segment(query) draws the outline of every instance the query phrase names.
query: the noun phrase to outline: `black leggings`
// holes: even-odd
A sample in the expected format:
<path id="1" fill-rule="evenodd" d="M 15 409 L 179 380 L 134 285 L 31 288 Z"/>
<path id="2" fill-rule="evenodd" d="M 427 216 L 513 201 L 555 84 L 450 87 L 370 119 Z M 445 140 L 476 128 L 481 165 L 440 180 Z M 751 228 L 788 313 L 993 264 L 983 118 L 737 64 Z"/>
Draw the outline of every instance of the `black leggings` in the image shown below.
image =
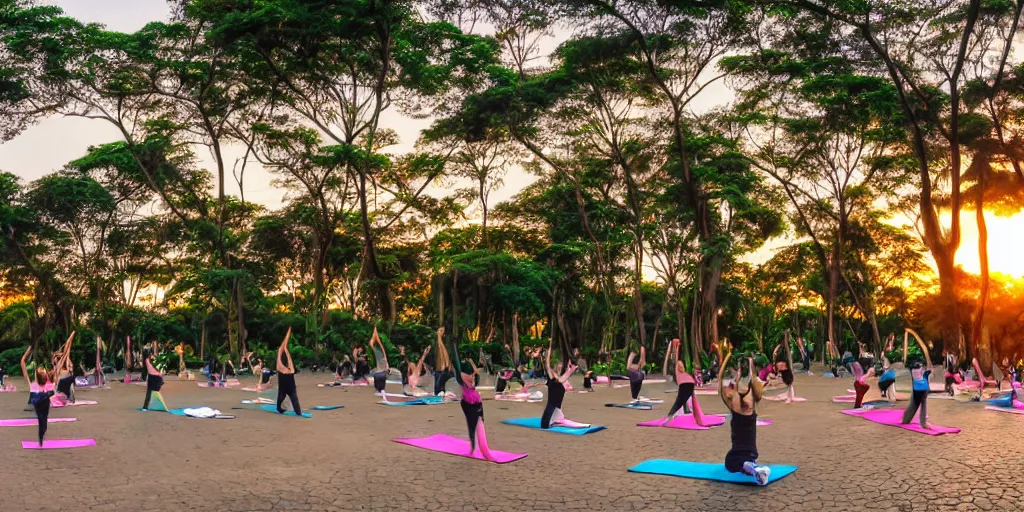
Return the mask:
<path id="1" fill-rule="evenodd" d="M 386 383 L 387 375 L 385 372 L 375 372 L 371 374 L 373 378 L 374 386 L 376 392 L 380 393 L 384 392 Z"/>
<path id="2" fill-rule="evenodd" d="M 434 394 L 435 396 L 445 391 L 445 385 L 452 375 L 449 371 L 445 370 L 444 371 L 434 372 Z"/>
<path id="3" fill-rule="evenodd" d="M 159 392 L 162 387 L 163 382 L 163 378 L 159 376 L 153 375 L 147 378 L 147 389 L 144 402 L 143 409 L 148 409 L 150 404 L 151 396 L 153 392 Z"/>
<path id="4" fill-rule="evenodd" d="M 56 387 L 57 391 L 64 394 L 70 402 L 75 402 L 74 393 L 74 375 L 69 375 L 59 380 Z"/>
<path id="5" fill-rule="evenodd" d="M 297 416 L 302 414 L 297 394 L 297 390 L 295 382 L 294 374 L 289 374 L 279 373 L 278 382 L 277 411 L 280 413 L 286 412 L 282 407 L 286 395 L 290 400 L 294 412 Z"/>
<path id="6" fill-rule="evenodd" d="M 645 376 L 642 371 L 632 370 L 628 370 L 627 373 L 630 383 L 631 395 L 633 400 L 637 400 L 639 396 Z"/>
<path id="7" fill-rule="evenodd" d="M 669 418 L 670 417 L 677 413 L 680 409 L 685 407 L 686 402 L 694 395 L 695 387 L 695 383 L 682 383 L 678 385 L 678 390 L 676 399 L 668 414 Z"/>
<path id="8" fill-rule="evenodd" d="M 478 423 L 484 419 L 484 415 L 482 402 L 473 404 L 469 403 L 463 400 L 460 403 L 466 419 L 471 447 L 471 451 L 475 450 L 476 446 L 476 430 Z"/>
<path id="9" fill-rule="evenodd" d="M 30 400 L 34 408 L 38 421 L 38 439 L 41 446 L 48 427 L 48 416 L 51 402 L 49 398 L 52 393 L 31 393 Z"/>

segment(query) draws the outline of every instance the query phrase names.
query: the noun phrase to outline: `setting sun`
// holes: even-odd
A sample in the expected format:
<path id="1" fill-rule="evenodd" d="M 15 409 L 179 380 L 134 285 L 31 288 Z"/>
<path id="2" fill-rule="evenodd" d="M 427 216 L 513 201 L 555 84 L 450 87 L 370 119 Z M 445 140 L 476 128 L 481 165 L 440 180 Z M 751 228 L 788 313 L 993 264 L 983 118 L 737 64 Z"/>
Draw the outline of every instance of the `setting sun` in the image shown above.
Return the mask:
<path id="1" fill-rule="evenodd" d="M 1020 279 L 1024 277 L 1024 217 L 1024 213 L 1008 217 L 1000 217 L 989 212 L 985 214 L 988 230 L 988 250 L 991 274 L 1000 273 Z M 965 271 L 976 274 L 980 273 L 980 265 L 978 251 L 978 232 L 974 212 L 965 212 L 961 214 L 962 230 L 962 238 L 960 248 L 956 256 L 956 261 Z"/>

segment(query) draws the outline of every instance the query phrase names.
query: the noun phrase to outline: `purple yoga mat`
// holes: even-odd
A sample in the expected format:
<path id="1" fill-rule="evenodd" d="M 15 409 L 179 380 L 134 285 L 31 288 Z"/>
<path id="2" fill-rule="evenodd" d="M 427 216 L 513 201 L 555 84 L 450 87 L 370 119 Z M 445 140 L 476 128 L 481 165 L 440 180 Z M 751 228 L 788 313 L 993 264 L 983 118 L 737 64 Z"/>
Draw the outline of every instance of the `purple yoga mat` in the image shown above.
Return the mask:
<path id="1" fill-rule="evenodd" d="M 1008 408 L 989 405 L 985 407 L 985 410 L 1015 414 L 1024 415 L 1024 410 L 1019 409 L 1011 407 Z"/>
<path id="2" fill-rule="evenodd" d="M 25 449 L 62 449 L 95 446 L 96 444 L 94 439 L 67 439 L 63 440 L 45 440 L 42 446 L 39 445 L 38 441 L 22 441 L 22 447 Z"/>
<path id="3" fill-rule="evenodd" d="M 485 460 L 480 454 L 470 454 L 470 441 L 442 434 L 436 434 L 431 436 L 419 438 L 399 438 L 392 441 L 433 451 L 481 460 Z M 497 463 L 501 464 L 515 461 L 526 457 L 528 453 L 512 453 L 490 450 Z"/>
<path id="4" fill-rule="evenodd" d="M 932 424 L 932 429 L 926 429 L 922 428 L 917 420 L 904 426 L 901 422 L 904 411 L 900 410 L 886 409 L 877 409 L 865 410 L 861 410 L 846 410 L 840 411 L 844 414 L 861 417 L 869 421 L 880 424 L 898 427 L 903 429 L 928 435 L 940 435 L 948 433 L 958 433 L 962 430 L 958 428 L 941 426 Z"/>
<path id="5" fill-rule="evenodd" d="M 35 426 L 39 424 L 37 419 L 12 419 L 8 420 L 0 420 L 0 427 Z M 48 423 L 72 422 L 77 421 L 77 418 L 48 418 Z"/>
<path id="6" fill-rule="evenodd" d="M 647 427 L 663 427 L 690 430 L 708 430 L 712 427 L 724 424 L 726 418 L 716 415 L 704 415 L 704 423 L 709 426 L 698 426 L 692 415 L 678 415 L 670 421 L 667 417 L 651 421 L 639 423 L 636 426 Z"/>

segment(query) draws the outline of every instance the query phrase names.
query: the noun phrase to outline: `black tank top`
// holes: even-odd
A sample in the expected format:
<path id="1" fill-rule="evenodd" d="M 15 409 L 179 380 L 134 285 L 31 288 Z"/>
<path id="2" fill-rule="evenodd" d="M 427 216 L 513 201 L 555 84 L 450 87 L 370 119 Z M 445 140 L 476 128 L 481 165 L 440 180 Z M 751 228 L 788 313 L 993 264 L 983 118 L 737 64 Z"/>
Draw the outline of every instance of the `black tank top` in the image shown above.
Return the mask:
<path id="1" fill-rule="evenodd" d="M 733 413 L 730 423 L 732 447 L 729 453 L 757 454 L 756 439 L 756 413 L 749 416 Z"/>
<path id="2" fill-rule="evenodd" d="M 556 378 L 549 378 L 547 381 L 548 395 L 549 404 L 561 409 L 565 393 L 565 386 Z"/>

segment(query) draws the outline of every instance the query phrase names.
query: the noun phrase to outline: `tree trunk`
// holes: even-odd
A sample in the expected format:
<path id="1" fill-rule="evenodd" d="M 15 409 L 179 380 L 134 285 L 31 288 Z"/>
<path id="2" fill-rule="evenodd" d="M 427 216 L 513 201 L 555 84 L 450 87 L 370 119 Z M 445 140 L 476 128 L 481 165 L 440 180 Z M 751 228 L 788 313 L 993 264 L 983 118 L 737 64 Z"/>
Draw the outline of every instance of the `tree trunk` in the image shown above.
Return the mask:
<path id="1" fill-rule="evenodd" d="M 974 319 L 971 340 L 973 345 L 977 348 L 976 353 L 982 368 L 990 368 L 993 357 L 988 342 L 988 336 L 983 335 L 986 308 L 990 286 L 990 275 L 988 249 L 988 237 L 987 224 L 984 213 L 985 165 L 979 167 L 977 187 L 976 210 L 976 219 L 978 230 L 978 249 L 981 277 L 981 286 L 977 311 Z"/>

